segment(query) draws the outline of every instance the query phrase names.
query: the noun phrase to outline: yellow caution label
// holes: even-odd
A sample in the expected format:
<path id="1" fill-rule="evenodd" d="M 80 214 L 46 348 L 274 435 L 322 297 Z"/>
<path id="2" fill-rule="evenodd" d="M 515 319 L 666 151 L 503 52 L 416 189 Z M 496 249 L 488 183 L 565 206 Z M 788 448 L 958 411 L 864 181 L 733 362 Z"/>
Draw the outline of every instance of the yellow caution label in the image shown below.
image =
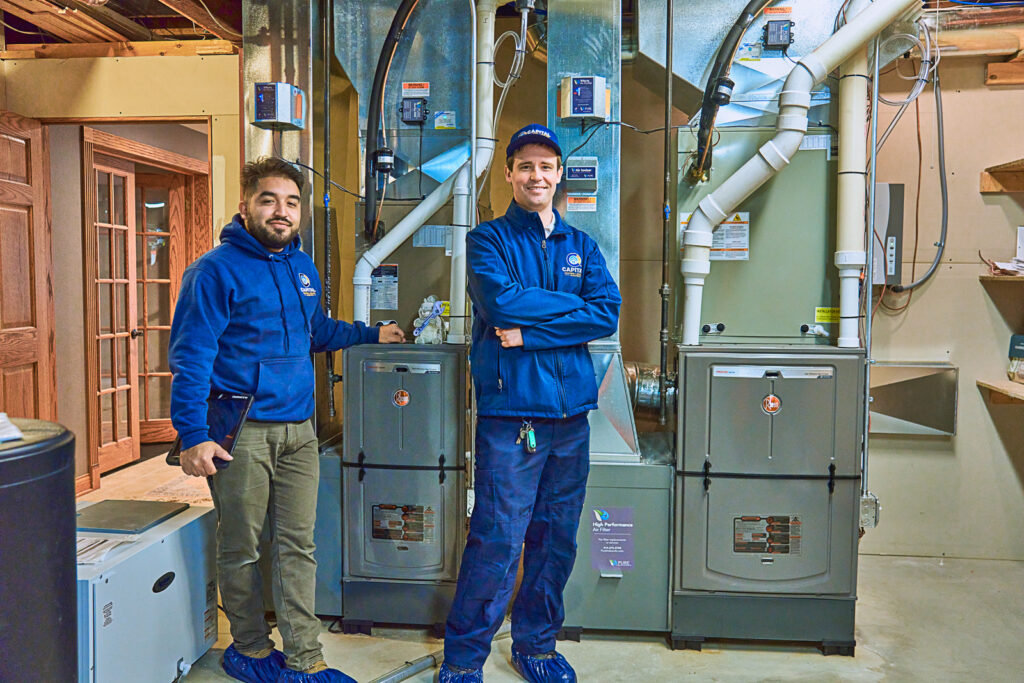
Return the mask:
<path id="1" fill-rule="evenodd" d="M 815 307 L 815 323 L 838 323 L 840 318 L 839 307 Z"/>
<path id="2" fill-rule="evenodd" d="M 450 301 L 441 301 L 442 307 L 441 316 L 450 316 Z"/>

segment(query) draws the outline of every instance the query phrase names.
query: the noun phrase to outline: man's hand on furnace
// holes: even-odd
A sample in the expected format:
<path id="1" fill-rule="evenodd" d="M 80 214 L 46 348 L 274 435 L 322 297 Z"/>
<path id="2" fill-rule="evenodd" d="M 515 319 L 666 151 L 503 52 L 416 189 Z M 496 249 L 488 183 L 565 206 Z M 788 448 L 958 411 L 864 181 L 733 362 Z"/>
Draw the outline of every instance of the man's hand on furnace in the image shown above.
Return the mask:
<path id="1" fill-rule="evenodd" d="M 183 472 L 191 476 L 207 476 L 216 474 L 218 470 L 213 461 L 214 456 L 229 462 L 233 458 L 220 445 L 213 441 L 205 441 L 181 452 L 180 461 Z"/>
<path id="2" fill-rule="evenodd" d="M 379 328 L 379 343 L 401 343 L 405 342 L 405 333 L 396 323 L 389 324 Z"/>
<path id="3" fill-rule="evenodd" d="M 496 334 L 501 340 L 502 347 L 508 348 L 520 346 L 523 346 L 523 340 L 521 330 L 520 328 L 503 329 L 496 327 L 495 330 Z"/>

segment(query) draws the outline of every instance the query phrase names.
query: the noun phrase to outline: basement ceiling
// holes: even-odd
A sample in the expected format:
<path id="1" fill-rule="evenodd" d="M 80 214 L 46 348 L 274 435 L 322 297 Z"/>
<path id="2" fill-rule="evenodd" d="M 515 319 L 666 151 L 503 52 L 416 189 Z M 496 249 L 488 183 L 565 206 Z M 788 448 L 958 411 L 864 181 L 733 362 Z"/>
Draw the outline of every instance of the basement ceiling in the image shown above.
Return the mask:
<path id="1" fill-rule="evenodd" d="M 0 0 L 5 58 L 22 57 L 124 56 L 166 54 L 212 54 L 236 52 L 241 43 L 242 7 L 237 0 Z"/>

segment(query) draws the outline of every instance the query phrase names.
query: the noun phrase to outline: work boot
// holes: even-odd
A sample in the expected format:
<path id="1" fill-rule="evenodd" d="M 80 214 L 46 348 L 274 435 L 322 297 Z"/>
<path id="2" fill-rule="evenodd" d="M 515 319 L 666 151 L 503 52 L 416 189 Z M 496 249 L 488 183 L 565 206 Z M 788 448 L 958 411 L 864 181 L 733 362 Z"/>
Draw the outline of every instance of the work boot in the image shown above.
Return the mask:
<path id="1" fill-rule="evenodd" d="M 438 683 L 483 683 L 482 669 L 469 669 L 452 665 L 444 661 L 439 670 L 437 678 Z"/>
<path id="2" fill-rule="evenodd" d="M 562 655 L 554 651 L 536 655 L 528 655 L 521 653 L 513 646 L 511 662 L 514 668 L 523 678 L 531 683 L 575 683 L 577 679 L 573 669 Z"/>
<path id="3" fill-rule="evenodd" d="M 275 683 L 356 683 L 355 679 L 336 669 L 328 668 L 327 663 L 322 660 L 302 671 L 297 671 L 286 667 L 281 670 Z"/>
<path id="4" fill-rule="evenodd" d="M 224 652 L 221 663 L 224 670 L 231 677 L 247 683 L 272 683 L 276 682 L 281 671 L 285 666 L 285 657 L 280 651 L 271 648 L 249 655 L 245 655 L 238 651 L 232 643 Z"/>

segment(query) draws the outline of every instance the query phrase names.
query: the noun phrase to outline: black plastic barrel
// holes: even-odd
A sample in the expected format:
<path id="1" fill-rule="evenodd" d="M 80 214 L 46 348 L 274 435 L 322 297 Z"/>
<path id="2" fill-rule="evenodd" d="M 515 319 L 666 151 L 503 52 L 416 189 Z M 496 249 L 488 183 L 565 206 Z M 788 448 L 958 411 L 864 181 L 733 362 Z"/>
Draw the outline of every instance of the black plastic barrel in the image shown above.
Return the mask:
<path id="1" fill-rule="evenodd" d="M 77 681 L 76 527 L 75 522 L 74 435 L 60 425 L 39 420 L 13 419 L 26 438 L 0 444 L 0 682 L 47 681 Z"/>

